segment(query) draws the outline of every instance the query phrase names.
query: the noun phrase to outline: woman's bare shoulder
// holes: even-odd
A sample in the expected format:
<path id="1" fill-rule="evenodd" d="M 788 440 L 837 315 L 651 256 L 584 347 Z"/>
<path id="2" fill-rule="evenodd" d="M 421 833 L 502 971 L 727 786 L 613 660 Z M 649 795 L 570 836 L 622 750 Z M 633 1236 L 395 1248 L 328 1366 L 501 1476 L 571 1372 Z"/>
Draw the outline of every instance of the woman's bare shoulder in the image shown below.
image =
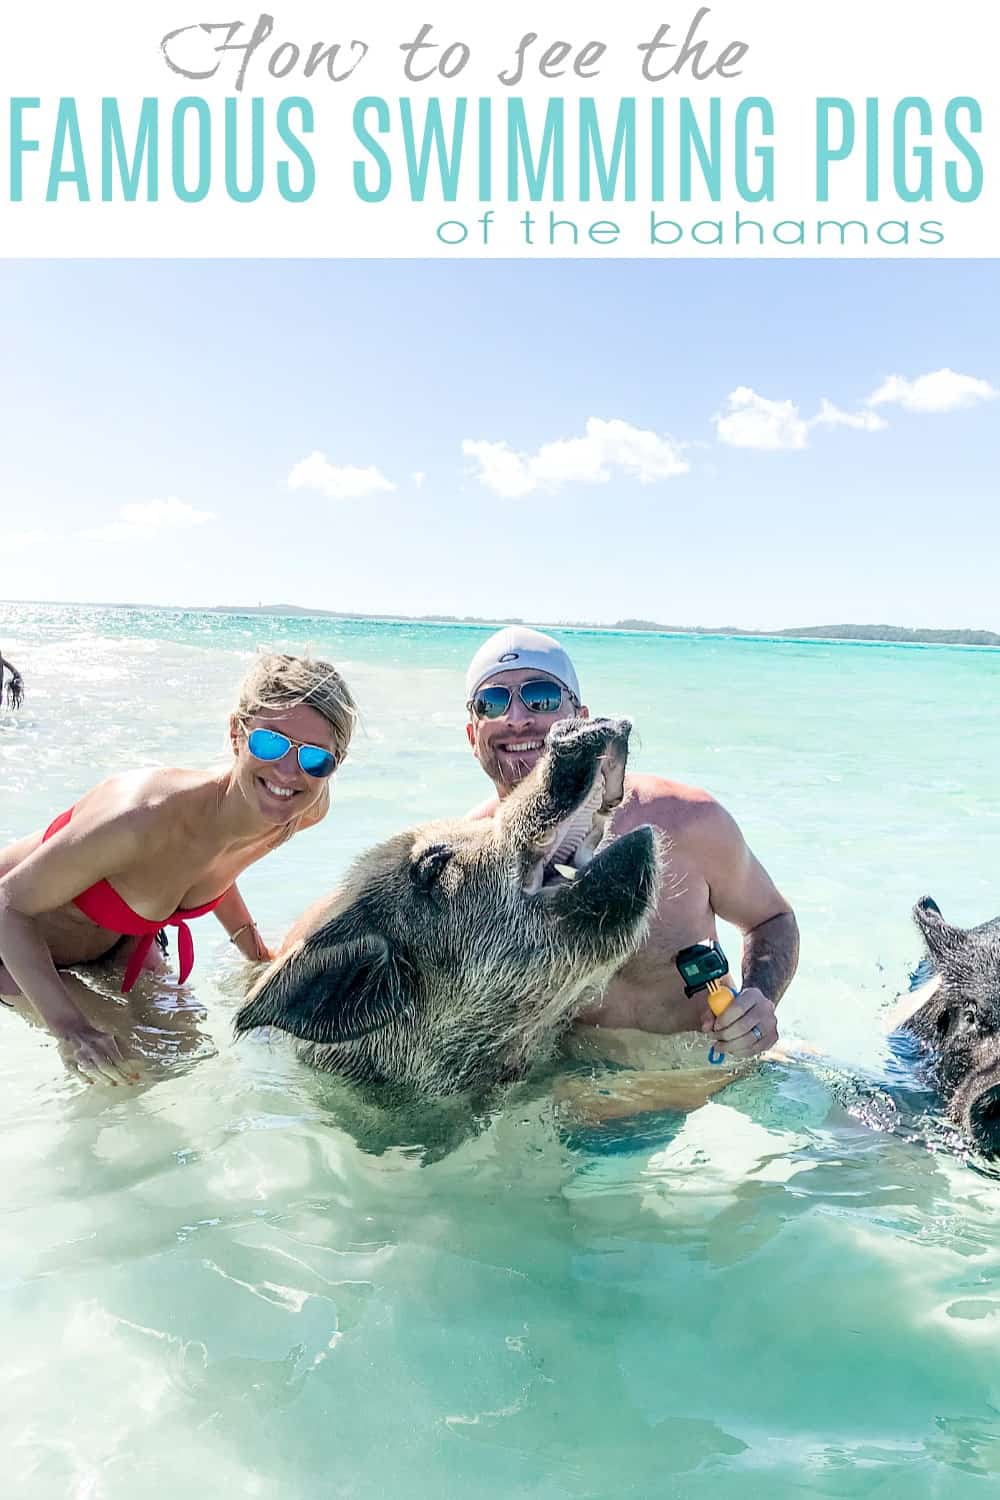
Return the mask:
<path id="1" fill-rule="evenodd" d="M 106 779 L 80 798 L 74 808 L 74 821 L 91 826 L 118 819 L 141 832 L 168 826 L 178 817 L 189 811 L 197 813 L 214 793 L 216 781 L 210 772 L 153 767 L 120 774 Z"/>

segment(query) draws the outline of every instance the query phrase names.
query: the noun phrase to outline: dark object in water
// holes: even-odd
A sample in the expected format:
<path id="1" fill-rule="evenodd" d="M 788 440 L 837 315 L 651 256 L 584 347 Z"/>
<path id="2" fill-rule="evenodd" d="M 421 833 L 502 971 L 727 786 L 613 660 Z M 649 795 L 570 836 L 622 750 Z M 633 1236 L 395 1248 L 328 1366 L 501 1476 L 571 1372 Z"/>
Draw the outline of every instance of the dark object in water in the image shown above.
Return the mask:
<path id="1" fill-rule="evenodd" d="M 934 1058 L 934 1075 L 946 1113 L 985 1157 L 1000 1157 L 1000 916 L 968 930 L 947 923 L 933 898 L 923 897 L 916 905 L 913 913 L 939 981 L 929 999 L 899 1029 L 911 1033 Z"/>
<path id="2" fill-rule="evenodd" d="M 3 682 L 5 668 L 10 675 L 6 686 L 6 696 L 8 709 L 17 710 L 23 705 L 23 680 L 20 673 L 9 660 L 0 653 L 0 702 L 3 697 Z"/>

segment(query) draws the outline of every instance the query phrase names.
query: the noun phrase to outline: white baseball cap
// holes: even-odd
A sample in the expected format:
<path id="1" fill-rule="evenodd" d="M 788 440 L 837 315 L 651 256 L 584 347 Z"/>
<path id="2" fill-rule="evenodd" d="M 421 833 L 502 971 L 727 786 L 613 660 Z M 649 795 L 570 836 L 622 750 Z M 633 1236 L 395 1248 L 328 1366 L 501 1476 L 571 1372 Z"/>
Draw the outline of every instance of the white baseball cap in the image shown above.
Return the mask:
<path id="1" fill-rule="evenodd" d="M 510 625 L 496 632 L 481 646 L 472 659 L 466 675 L 466 698 L 471 700 L 480 686 L 489 678 L 500 673 L 528 668 L 541 671 L 558 680 L 579 702 L 581 695 L 577 675 L 567 651 L 551 636 L 522 625 Z"/>

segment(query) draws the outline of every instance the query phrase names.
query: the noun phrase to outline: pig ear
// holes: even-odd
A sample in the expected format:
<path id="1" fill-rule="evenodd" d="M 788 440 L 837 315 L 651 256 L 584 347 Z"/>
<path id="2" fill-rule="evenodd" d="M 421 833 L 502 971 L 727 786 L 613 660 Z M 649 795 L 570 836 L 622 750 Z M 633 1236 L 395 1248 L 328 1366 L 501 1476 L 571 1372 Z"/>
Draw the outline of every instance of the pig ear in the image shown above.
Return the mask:
<path id="1" fill-rule="evenodd" d="M 929 952 L 935 959 L 942 959 L 954 952 L 964 934 L 961 929 L 954 927 L 945 921 L 936 902 L 928 895 L 918 901 L 913 910 L 913 916 L 923 936 Z"/>
<path id="2" fill-rule="evenodd" d="M 410 878 L 416 888 L 426 894 L 432 890 L 455 853 L 452 847 L 443 843 L 436 843 L 426 848 L 417 861 L 410 866 Z"/>
<path id="3" fill-rule="evenodd" d="M 412 1012 L 415 999 L 409 965 L 381 933 L 371 932 L 349 937 L 338 920 L 310 935 L 298 949 L 269 969 L 236 1016 L 236 1034 L 261 1026 L 274 1026 L 304 1040 L 319 1043 L 342 1043 L 359 1039 Z"/>

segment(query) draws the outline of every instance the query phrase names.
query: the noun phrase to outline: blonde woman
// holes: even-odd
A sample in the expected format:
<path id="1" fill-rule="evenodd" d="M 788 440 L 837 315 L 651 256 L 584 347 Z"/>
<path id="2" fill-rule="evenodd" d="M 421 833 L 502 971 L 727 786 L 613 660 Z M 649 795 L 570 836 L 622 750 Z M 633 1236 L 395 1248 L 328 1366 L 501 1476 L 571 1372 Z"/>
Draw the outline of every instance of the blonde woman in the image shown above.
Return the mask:
<path id="1" fill-rule="evenodd" d="M 125 937 L 122 992 L 127 994 L 168 928 L 177 928 L 181 981 L 194 963 L 189 921 L 212 910 L 242 954 L 253 961 L 272 957 L 235 883 L 241 872 L 301 829 L 317 824 L 328 811 L 330 778 L 347 753 L 356 713 L 350 692 L 334 666 L 323 661 L 264 652 L 241 683 L 237 708 L 230 718 L 231 761 L 217 770 L 157 769 L 119 775 L 100 783 L 49 825 L 0 852 L 0 996 L 24 996 L 59 1042 L 66 1065 L 90 1081 L 124 1082 L 132 1079 L 115 1036 L 87 1021 L 58 970 L 103 958 Z"/>

